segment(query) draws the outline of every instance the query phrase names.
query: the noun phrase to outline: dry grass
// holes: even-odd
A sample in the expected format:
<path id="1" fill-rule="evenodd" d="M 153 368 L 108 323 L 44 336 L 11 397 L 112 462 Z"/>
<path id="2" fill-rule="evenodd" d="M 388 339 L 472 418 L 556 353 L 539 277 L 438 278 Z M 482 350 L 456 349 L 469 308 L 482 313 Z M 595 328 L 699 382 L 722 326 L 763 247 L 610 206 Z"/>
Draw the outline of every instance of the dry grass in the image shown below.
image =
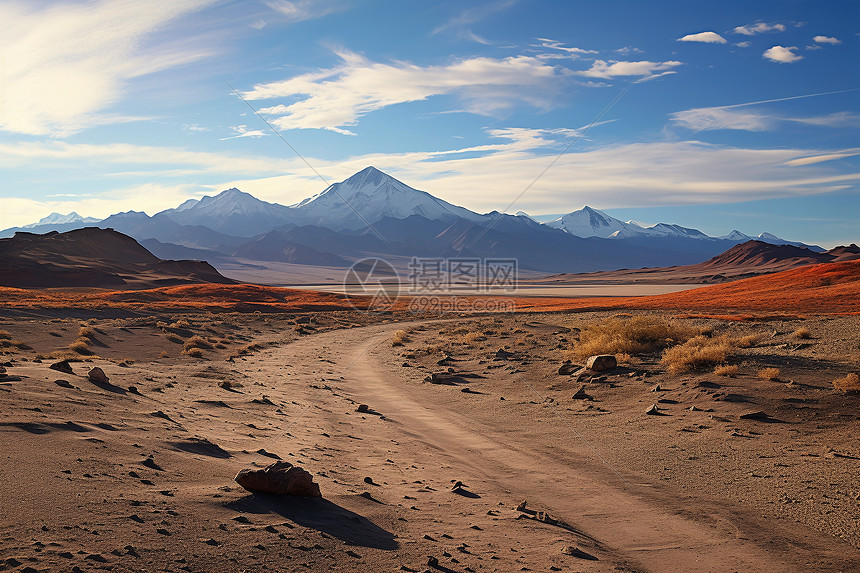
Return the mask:
<path id="1" fill-rule="evenodd" d="M 96 335 L 96 331 L 92 328 L 88 326 L 81 326 L 78 331 L 77 338 L 85 338 L 94 339 Z"/>
<path id="2" fill-rule="evenodd" d="M 213 345 L 201 336 L 195 335 L 188 339 L 184 344 L 183 352 L 188 354 L 190 350 L 195 348 L 200 349 L 209 349 L 213 348 Z"/>
<path id="3" fill-rule="evenodd" d="M 405 330 L 398 330 L 393 333 L 392 342 L 392 346 L 402 346 L 406 343 L 411 341 L 408 334 Z"/>
<path id="4" fill-rule="evenodd" d="M 485 341 L 487 339 L 481 333 L 477 332 L 468 332 L 462 336 L 461 341 L 463 344 L 471 346 L 479 342 Z"/>
<path id="5" fill-rule="evenodd" d="M 860 392 L 860 377 L 855 373 L 849 373 L 845 377 L 833 381 L 833 386 L 835 390 L 843 393 L 856 392 Z"/>
<path id="6" fill-rule="evenodd" d="M 791 335 L 793 338 L 800 339 L 808 339 L 812 338 L 811 331 L 804 327 L 800 327 L 794 331 Z"/>
<path id="7" fill-rule="evenodd" d="M 771 367 L 762 369 L 757 372 L 757 377 L 763 380 L 768 381 L 779 381 L 780 369 L 775 367 Z"/>
<path id="8" fill-rule="evenodd" d="M 89 349 L 89 339 L 81 338 L 71 343 L 68 347 L 68 349 L 79 354 L 89 355 L 93 352 Z"/>
<path id="9" fill-rule="evenodd" d="M 757 334 L 752 334 L 737 338 L 733 341 L 735 345 L 740 348 L 751 348 L 757 346 L 761 340 L 761 335 Z"/>
<path id="10" fill-rule="evenodd" d="M 672 373 L 687 372 L 713 366 L 724 362 L 731 354 L 734 348 L 731 340 L 727 337 L 710 338 L 703 336 L 695 336 L 682 344 L 666 349 L 660 363 Z"/>
<path id="11" fill-rule="evenodd" d="M 203 358 L 203 353 L 201 349 L 197 347 L 191 347 L 189 348 L 184 348 L 181 354 L 184 354 L 196 358 Z"/>
<path id="12" fill-rule="evenodd" d="M 629 318 L 619 316 L 607 319 L 595 324 L 589 324 L 580 332 L 580 340 L 571 350 L 572 358 L 583 359 L 595 354 L 626 354 L 633 355 L 655 351 L 686 341 L 695 336 L 696 332 L 693 328 L 654 317 L 640 316 Z"/>
<path id="13" fill-rule="evenodd" d="M 739 370 L 738 366 L 732 365 L 718 365 L 714 370 L 714 374 L 718 376 L 730 377 L 734 377 L 738 374 Z"/>

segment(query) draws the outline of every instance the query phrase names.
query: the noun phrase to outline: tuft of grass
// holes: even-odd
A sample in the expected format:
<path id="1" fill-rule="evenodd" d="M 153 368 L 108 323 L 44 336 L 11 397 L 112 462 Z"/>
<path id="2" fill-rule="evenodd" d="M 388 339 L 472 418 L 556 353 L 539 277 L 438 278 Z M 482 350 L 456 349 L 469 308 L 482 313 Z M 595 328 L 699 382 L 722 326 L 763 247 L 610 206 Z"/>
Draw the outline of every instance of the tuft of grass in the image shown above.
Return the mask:
<path id="1" fill-rule="evenodd" d="M 761 340 L 760 335 L 756 334 L 752 334 L 737 338 L 734 342 L 737 347 L 742 348 L 751 348 L 757 346 Z"/>
<path id="2" fill-rule="evenodd" d="M 398 330 L 393 333 L 392 342 L 392 346 L 402 346 L 406 343 L 411 341 L 408 334 L 405 330 Z"/>
<path id="3" fill-rule="evenodd" d="M 463 344 L 470 346 L 482 341 L 484 341 L 487 339 L 481 333 L 477 332 L 467 332 L 460 339 Z"/>
<path id="4" fill-rule="evenodd" d="M 202 337 L 198 335 L 195 335 L 185 341 L 184 345 L 183 352 L 187 353 L 190 350 L 194 348 L 203 349 L 209 349 L 214 348 L 212 344 Z"/>
<path id="5" fill-rule="evenodd" d="M 80 354 L 89 355 L 93 353 L 89 348 L 89 339 L 81 338 L 71 343 L 68 347 L 69 350 Z"/>
<path id="6" fill-rule="evenodd" d="M 780 369 L 775 367 L 771 367 L 762 369 L 757 372 L 757 377 L 763 380 L 768 381 L 779 381 Z"/>
<path id="7" fill-rule="evenodd" d="M 731 341 L 728 337 L 709 338 L 701 335 L 691 338 L 682 344 L 666 349 L 660 363 L 673 373 L 685 372 L 698 370 L 722 363 L 730 356 L 734 348 Z"/>
<path id="8" fill-rule="evenodd" d="M 813 337 L 810 330 L 804 327 L 800 327 L 794 331 L 791 335 L 793 338 L 800 339 L 809 339 Z"/>
<path id="9" fill-rule="evenodd" d="M 833 381 L 833 386 L 835 390 L 843 393 L 856 392 L 860 392 L 860 377 L 855 373 L 849 373 L 843 378 L 837 379 Z"/>
<path id="10" fill-rule="evenodd" d="M 617 363 L 622 364 L 631 364 L 634 360 L 633 356 L 627 353 L 621 353 L 615 355 Z"/>
<path id="11" fill-rule="evenodd" d="M 714 370 L 714 374 L 718 376 L 730 377 L 734 377 L 738 374 L 739 370 L 738 366 L 734 365 L 718 365 Z"/>
<path id="12" fill-rule="evenodd" d="M 571 350 L 571 358 L 582 359 L 598 354 L 628 354 L 633 355 L 660 350 L 676 344 L 685 342 L 696 335 L 696 331 L 691 327 L 653 317 L 643 316 L 630 317 L 616 316 L 594 324 L 586 325 L 580 333 L 580 340 Z"/>
<path id="13" fill-rule="evenodd" d="M 184 348 L 181 354 L 184 354 L 196 358 L 202 358 L 203 354 L 202 350 L 198 347 L 191 347 L 189 348 Z"/>
<path id="14" fill-rule="evenodd" d="M 85 337 L 90 339 L 94 339 L 96 335 L 96 331 L 92 328 L 88 326 L 81 326 L 78 331 L 77 338 L 83 338 Z"/>

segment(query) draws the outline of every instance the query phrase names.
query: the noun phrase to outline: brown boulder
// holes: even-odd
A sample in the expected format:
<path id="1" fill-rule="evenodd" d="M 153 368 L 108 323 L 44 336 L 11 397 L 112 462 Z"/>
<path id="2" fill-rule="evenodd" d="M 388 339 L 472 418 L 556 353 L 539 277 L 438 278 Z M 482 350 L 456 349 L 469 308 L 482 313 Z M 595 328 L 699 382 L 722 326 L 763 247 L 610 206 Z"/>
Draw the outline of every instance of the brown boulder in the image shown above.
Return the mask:
<path id="1" fill-rule="evenodd" d="M 49 368 L 53 370 L 69 374 L 74 374 L 73 370 L 71 366 L 67 360 L 63 360 L 50 365 Z"/>
<path id="2" fill-rule="evenodd" d="M 102 369 L 99 367 L 94 367 L 89 371 L 87 376 L 90 381 L 99 384 L 109 384 L 109 379 Z"/>
<path id="3" fill-rule="evenodd" d="M 589 357 L 586 362 L 586 368 L 599 372 L 611 370 L 617 367 L 617 362 L 614 355 L 595 355 Z"/>
<path id="4" fill-rule="evenodd" d="M 302 468 L 285 461 L 277 461 L 260 470 L 252 470 L 248 469 L 242 470 L 236 475 L 235 481 L 245 489 L 252 492 L 257 492 L 308 497 L 322 497 L 319 485 L 313 482 L 313 476 Z"/>

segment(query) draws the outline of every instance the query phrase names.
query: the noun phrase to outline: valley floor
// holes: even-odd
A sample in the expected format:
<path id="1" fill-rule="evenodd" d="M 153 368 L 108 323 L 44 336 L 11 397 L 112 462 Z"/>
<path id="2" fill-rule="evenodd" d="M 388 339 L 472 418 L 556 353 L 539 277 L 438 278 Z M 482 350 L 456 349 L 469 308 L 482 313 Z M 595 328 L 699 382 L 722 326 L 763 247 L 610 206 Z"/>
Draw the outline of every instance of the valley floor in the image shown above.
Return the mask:
<path id="1" fill-rule="evenodd" d="M 860 560 L 858 395 L 834 392 L 832 381 L 860 369 L 860 316 L 815 316 L 739 322 L 699 318 L 678 319 L 696 328 L 756 341 L 729 359 L 738 370 L 730 378 L 709 372 L 670 375 L 659 362 L 659 354 L 635 355 L 607 374 L 577 381 L 558 372 L 579 329 L 612 313 L 523 314 L 419 320 L 342 311 L 294 315 L 239 314 L 107 315 L 85 322 L 54 310 L 0 317 L 0 360 L 8 371 L 0 381 L 0 515 L 0 570 L 216 571 L 732 571 L 850 571 Z M 239 469 L 270 464 L 277 456 L 306 468 L 320 485 L 324 499 L 283 499 L 246 492 L 232 480 Z M 84 361 L 71 361 L 74 375 L 49 369 L 50 357 L 86 337 Z M 84 376 L 93 365 L 103 368 L 110 380 L 96 385 Z M 756 376 L 763 368 L 779 368 L 771 381 Z M 582 384 L 588 399 L 572 398 Z M 653 403 L 663 415 L 644 414 Z M 758 410 L 766 417 L 740 418 Z"/>

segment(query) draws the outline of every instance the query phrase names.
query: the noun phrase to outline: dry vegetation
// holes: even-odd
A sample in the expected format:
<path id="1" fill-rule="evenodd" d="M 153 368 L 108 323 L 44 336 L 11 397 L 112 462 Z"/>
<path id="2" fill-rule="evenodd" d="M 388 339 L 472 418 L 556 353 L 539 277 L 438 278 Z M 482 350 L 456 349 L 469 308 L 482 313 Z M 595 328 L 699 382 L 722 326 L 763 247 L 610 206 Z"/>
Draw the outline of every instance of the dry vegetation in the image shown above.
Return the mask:
<path id="1" fill-rule="evenodd" d="M 669 372 L 676 373 L 703 369 L 709 367 L 723 363 L 731 354 L 734 347 L 730 338 L 725 336 L 711 338 L 699 335 L 692 338 L 682 344 L 669 348 L 665 351 L 660 363 L 667 368 Z"/>
<path id="2" fill-rule="evenodd" d="M 398 330 L 393 333 L 392 339 L 392 346 L 402 346 L 406 343 L 410 341 L 408 334 L 405 330 Z"/>
<path id="3" fill-rule="evenodd" d="M 571 357 L 581 359 L 597 354 L 633 355 L 657 351 L 688 340 L 697 334 L 696 330 L 688 326 L 672 321 L 646 316 L 627 317 L 623 316 L 616 316 L 597 323 L 588 325 L 581 331 L 579 341 L 571 350 Z"/>
<path id="4" fill-rule="evenodd" d="M 855 373 L 849 373 L 845 377 L 833 381 L 833 386 L 835 390 L 843 393 L 856 392 L 860 392 L 860 377 Z"/>
<path id="5" fill-rule="evenodd" d="M 798 339 L 808 339 L 812 338 L 811 332 L 805 327 L 802 327 L 797 329 L 792 333 L 791 337 Z"/>
<path id="6" fill-rule="evenodd" d="M 757 372 L 757 377 L 763 380 L 768 381 L 779 381 L 780 369 L 775 367 L 771 367 L 762 369 Z"/>
<path id="7" fill-rule="evenodd" d="M 738 374 L 739 370 L 738 366 L 734 365 L 720 365 L 715 368 L 714 373 L 716 376 L 733 377 Z"/>

